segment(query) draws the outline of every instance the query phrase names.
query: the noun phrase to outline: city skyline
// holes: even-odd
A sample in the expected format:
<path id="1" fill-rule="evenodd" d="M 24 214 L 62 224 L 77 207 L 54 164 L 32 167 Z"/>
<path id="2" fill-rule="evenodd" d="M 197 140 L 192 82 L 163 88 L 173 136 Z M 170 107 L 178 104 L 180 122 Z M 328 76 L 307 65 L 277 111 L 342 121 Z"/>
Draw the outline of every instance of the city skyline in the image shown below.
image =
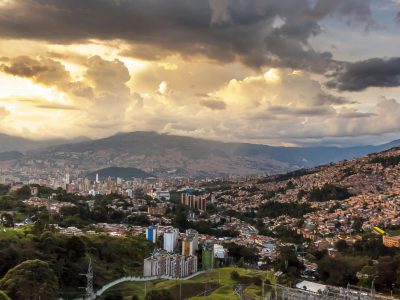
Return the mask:
<path id="1" fill-rule="evenodd" d="M 400 60 L 398 56 L 400 23 L 400 2 L 395 0 L 347 1 L 302 0 L 266 1 L 158 1 L 98 0 L 94 1 L 2 0 L 0 4 L 0 124 L 2 133 L 39 139 L 84 136 L 99 138 L 122 132 L 142 130 L 213 139 L 288 146 L 320 144 L 329 145 L 379 144 L 399 138 L 400 108 Z"/>

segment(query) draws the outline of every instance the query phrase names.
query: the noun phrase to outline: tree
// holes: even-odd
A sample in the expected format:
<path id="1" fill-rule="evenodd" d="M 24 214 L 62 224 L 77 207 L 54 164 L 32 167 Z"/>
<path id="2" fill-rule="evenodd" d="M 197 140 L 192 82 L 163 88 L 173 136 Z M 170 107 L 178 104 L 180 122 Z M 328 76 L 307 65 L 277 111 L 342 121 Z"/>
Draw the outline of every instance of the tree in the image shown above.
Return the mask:
<path id="1" fill-rule="evenodd" d="M 123 300 L 123 296 L 118 294 L 114 294 L 112 295 L 107 295 L 105 298 L 105 300 Z"/>
<path id="2" fill-rule="evenodd" d="M 340 252 L 346 252 L 349 248 L 349 247 L 346 241 L 344 240 L 338 240 L 335 245 L 335 248 Z"/>
<path id="3" fill-rule="evenodd" d="M 14 223 L 12 215 L 9 213 L 3 213 L 0 218 L 0 221 L 3 226 L 8 227 L 14 227 Z"/>
<path id="4" fill-rule="evenodd" d="M 244 259 L 242 256 L 239 260 L 238 265 L 241 269 L 242 268 L 244 267 Z"/>
<path id="5" fill-rule="evenodd" d="M 37 259 L 35 260 L 29 260 L 25 261 L 8 271 L 4 277 L 0 281 L 0 288 L 4 290 L 14 300 L 35 300 L 40 298 L 42 300 L 50 300 L 57 299 L 59 295 L 59 291 L 58 280 L 53 271 L 46 262 Z"/>
<path id="6" fill-rule="evenodd" d="M 178 209 L 174 217 L 172 222 L 174 227 L 176 227 L 180 229 L 181 230 L 185 230 L 189 228 L 189 222 L 187 219 L 187 214 L 185 209 L 181 207 L 182 208 Z"/>
<path id="7" fill-rule="evenodd" d="M 0 292 L 0 300 L 11 300 L 7 295 L 5 292 L 1 291 Z"/>
<path id="8" fill-rule="evenodd" d="M 48 225 L 50 221 L 50 216 L 48 212 L 46 211 L 41 211 L 35 223 L 34 224 L 34 231 L 37 233 L 41 233 L 45 230 Z"/>
<path id="9" fill-rule="evenodd" d="M 10 186 L 8 185 L 0 184 L 0 195 L 5 195 L 9 192 L 10 188 Z"/>
<path id="10" fill-rule="evenodd" d="M 81 238 L 77 236 L 73 236 L 67 240 L 66 246 L 67 254 L 69 258 L 75 261 L 84 256 L 85 254 L 85 245 L 81 239 Z"/>
<path id="11" fill-rule="evenodd" d="M 15 192 L 15 196 L 19 199 L 21 200 L 25 200 L 31 197 L 31 190 L 29 186 L 27 185 L 25 185 L 19 189 Z"/>
<path id="12" fill-rule="evenodd" d="M 240 276 L 238 272 L 236 271 L 232 271 L 230 274 L 230 276 L 232 280 L 236 280 L 236 281 L 240 279 Z"/>
<path id="13" fill-rule="evenodd" d="M 275 263 L 276 268 L 287 274 L 292 277 L 297 277 L 300 273 L 301 270 L 304 269 L 304 266 L 298 259 L 294 248 L 292 247 L 284 246 L 286 247 L 280 247 L 279 250 L 279 254 L 277 258 L 274 263 Z"/>
<path id="14" fill-rule="evenodd" d="M 341 256 L 334 258 L 328 256 L 324 256 L 318 263 L 318 271 L 323 281 L 330 285 L 346 286 L 348 283 L 352 284 L 356 284 L 358 280 L 356 275 L 358 271 L 360 271 L 365 262 L 365 261 L 353 258 L 355 257 L 341 257 Z"/>
<path id="15" fill-rule="evenodd" d="M 148 300 L 172 300 L 173 298 L 170 292 L 166 289 L 161 289 L 159 290 L 153 290 L 147 294 L 145 299 Z"/>
<path id="16" fill-rule="evenodd" d="M 396 269 L 398 266 L 390 256 L 384 256 L 379 258 L 377 266 L 377 277 L 375 282 L 378 287 L 381 286 L 382 288 L 391 289 L 392 285 L 396 283 Z"/>
<path id="17" fill-rule="evenodd" d="M 351 195 L 347 189 L 348 188 L 338 186 L 331 184 L 326 184 L 321 188 L 314 188 L 309 191 L 308 196 L 309 201 L 313 201 L 320 202 L 332 200 L 344 200 L 350 197 Z"/>
<path id="18" fill-rule="evenodd" d="M 354 231 L 359 232 L 362 230 L 362 226 L 364 221 L 362 218 L 355 218 L 353 223 L 352 228 Z"/>

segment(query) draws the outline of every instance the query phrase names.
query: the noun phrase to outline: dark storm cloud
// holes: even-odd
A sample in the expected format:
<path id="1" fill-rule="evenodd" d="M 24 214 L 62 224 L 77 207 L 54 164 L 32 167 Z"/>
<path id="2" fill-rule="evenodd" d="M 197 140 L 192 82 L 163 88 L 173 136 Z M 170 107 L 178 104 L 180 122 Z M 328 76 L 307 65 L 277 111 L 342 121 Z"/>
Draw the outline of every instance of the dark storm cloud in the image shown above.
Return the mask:
<path id="1" fill-rule="evenodd" d="M 333 88 L 344 91 L 360 91 L 370 87 L 393 87 L 400 86 L 400 57 L 394 57 L 396 58 L 385 59 L 375 58 L 357 62 L 348 64 L 340 71 L 334 75 L 334 78 L 327 83 L 327 86 Z"/>
<path id="2" fill-rule="evenodd" d="M 349 119 L 353 119 L 368 118 L 377 116 L 377 114 L 373 113 L 366 113 L 355 111 L 350 111 L 348 112 L 344 112 L 339 114 L 338 117 L 340 118 Z"/>
<path id="3" fill-rule="evenodd" d="M 338 105 L 350 103 L 355 103 L 354 101 L 350 101 L 347 99 L 343 97 L 340 97 L 325 93 L 320 93 L 315 97 L 314 102 L 315 100 L 315 105 Z"/>
<path id="4" fill-rule="evenodd" d="M 330 107 L 307 107 L 297 108 L 278 106 L 273 106 L 268 109 L 269 114 L 270 113 L 280 115 L 287 115 L 304 116 L 308 116 L 310 117 L 315 116 L 330 115 L 334 113 L 334 110 Z"/>
<path id="5" fill-rule="evenodd" d="M 264 111 L 260 111 L 254 114 L 248 114 L 245 119 L 252 120 L 268 120 L 279 119 L 281 120 L 287 118 L 291 119 L 294 117 L 316 117 L 334 115 L 336 111 L 329 107 L 322 107 L 324 106 L 316 107 L 299 107 L 277 106 L 272 106 Z"/>
<path id="6" fill-rule="evenodd" d="M 3 61 L 9 62 L 8 64 L 4 64 L 0 65 L 0 70 L 11 75 L 22 77 L 34 77 L 40 74 L 49 70 L 48 67 L 41 64 L 37 61 L 28 57 L 22 56 L 12 61 L 7 58 L 3 58 Z"/>
<path id="7" fill-rule="evenodd" d="M 323 72 L 332 64 L 332 55 L 328 52 L 320 53 L 312 49 L 308 42 L 308 38 L 321 32 L 319 21 L 326 16 L 331 15 L 370 22 L 368 1 L 360 0 L 340 0 L 336 1 L 318 0 L 311 2 L 307 0 L 213 0 L 207 1 L 171 0 L 141 0 L 131 1 L 93 0 L 89 1 L 75 0 L 17 0 L 0 8 L 0 36 L 4 38 L 19 38 L 43 40 L 59 43 L 69 43 L 75 41 L 83 41 L 93 38 L 105 40 L 112 39 L 122 39 L 133 44 L 132 50 L 125 53 L 148 59 L 159 59 L 164 55 L 178 53 L 184 56 L 200 55 L 223 62 L 238 61 L 252 67 L 259 67 L 265 65 L 291 67 Z M 277 20 L 281 20 L 281 24 L 277 24 Z"/>
<path id="8" fill-rule="evenodd" d="M 201 105 L 213 110 L 224 110 L 226 107 L 226 103 L 224 101 L 216 100 L 204 100 L 200 101 L 200 103 Z"/>
<path id="9" fill-rule="evenodd" d="M 360 21 L 364 21 L 367 25 L 372 25 L 373 22 L 370 17 L 371 12 L 370 8 L 368 4 L 369 1 L 363 0 L 355 0 L 351 1 L 345 0 L 334 0 L 336 1 L 328 0 L 321 0 L 316 2 L 316 3 L 310 14 L 315 17 L 320 18 L 324 17 L 328 15 L 337 14 L 343 16 L 354 16 Z"/>
<path id="10" fill-rule="evenodd" d="M 69 73 L 63 64 L 53 59 L 41 57 L 33 59 L 25 56 L 17 56 L 19 57 L 10 58 L 4 57 L 0 59 L 1 63 L 0 64 L 0 71 L 15 76 L 27 78 L 36 83 L 48 86 L 57 87 L 59 90 L 69 92 L 77 96 L 82 97 L 90 98 L 94 95 L 91 87 L 80 81 L 73 81 Z"/>

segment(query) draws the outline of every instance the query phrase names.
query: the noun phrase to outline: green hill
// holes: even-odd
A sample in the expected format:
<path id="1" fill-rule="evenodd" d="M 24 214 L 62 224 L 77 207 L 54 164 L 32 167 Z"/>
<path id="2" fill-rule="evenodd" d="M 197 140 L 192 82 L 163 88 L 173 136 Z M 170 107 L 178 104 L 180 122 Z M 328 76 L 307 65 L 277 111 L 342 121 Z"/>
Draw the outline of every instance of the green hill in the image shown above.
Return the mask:
<path id="1" fill-rule="evenodd" d="M 145 178 L 150 177 L 153 175 L 151 174 L 136 168 L 132 167 L 109 167 L 107 168 L 101 169 L 94 172 L 88 174 L 88 178 L 93 179 L 95 179 L 96 174 L 99 174 L 99 178 L 102 179 L 109 177 L 115 178 L 118 177 L 125 179 L 140 178 Z"/>

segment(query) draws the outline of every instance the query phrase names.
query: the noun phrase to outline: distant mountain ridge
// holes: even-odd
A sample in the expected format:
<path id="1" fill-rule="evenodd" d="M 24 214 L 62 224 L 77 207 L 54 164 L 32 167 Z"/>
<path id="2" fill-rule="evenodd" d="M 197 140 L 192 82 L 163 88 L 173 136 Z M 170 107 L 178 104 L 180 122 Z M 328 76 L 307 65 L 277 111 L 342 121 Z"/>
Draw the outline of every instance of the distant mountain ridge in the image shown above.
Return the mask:
<path id="1" fill-rule="evenodd" d="M 382 151 L 400 145 L 400 140 L 377 146 L 361 146 L 345 148 L 333 147 L 280 147 L 243 143 L 227 143 L 203 139 L 150 132 L 140 132 L 122 133 L 106 138 L 70 144 L 51 146 L 44 149 L 29 151 L 26 158 L 51 159 L 60 159 L 78 164 L 84 170 L 91 171 L 112 166 L 129 167 L 137 168 L 146 172 L 156 174 L 165 173 L 171 170 L 177 170 L 176 175 L 205 176 L 230 173 L 244 175 L 267 173 L 281 173 L 300 168 L 306 168 L 337 161 L 366 155 L 370 153 Z"/>
<path id="2" fill-rule="evenodd" d="M 0 161 L 7 161 L 11 160 L 20 159 L 24 157 L 25 156 L 21 153 L 17 151 L 9 151 L 7 152 L 1 152 L 0 155 Z"/>
<path id="3" fill-rule="evenodd" d="M 26 138 L 18 137 L 0 133 L 0 152 L 7 152 L 14 151 L 23 152 L 35 149 L 44 148 L 49 146 L 58 145 L 69 143 L 82 142 L 90 139 L 86 137 L 79 137 L 72 139 L 61 139 L 35 140 Z"/>

